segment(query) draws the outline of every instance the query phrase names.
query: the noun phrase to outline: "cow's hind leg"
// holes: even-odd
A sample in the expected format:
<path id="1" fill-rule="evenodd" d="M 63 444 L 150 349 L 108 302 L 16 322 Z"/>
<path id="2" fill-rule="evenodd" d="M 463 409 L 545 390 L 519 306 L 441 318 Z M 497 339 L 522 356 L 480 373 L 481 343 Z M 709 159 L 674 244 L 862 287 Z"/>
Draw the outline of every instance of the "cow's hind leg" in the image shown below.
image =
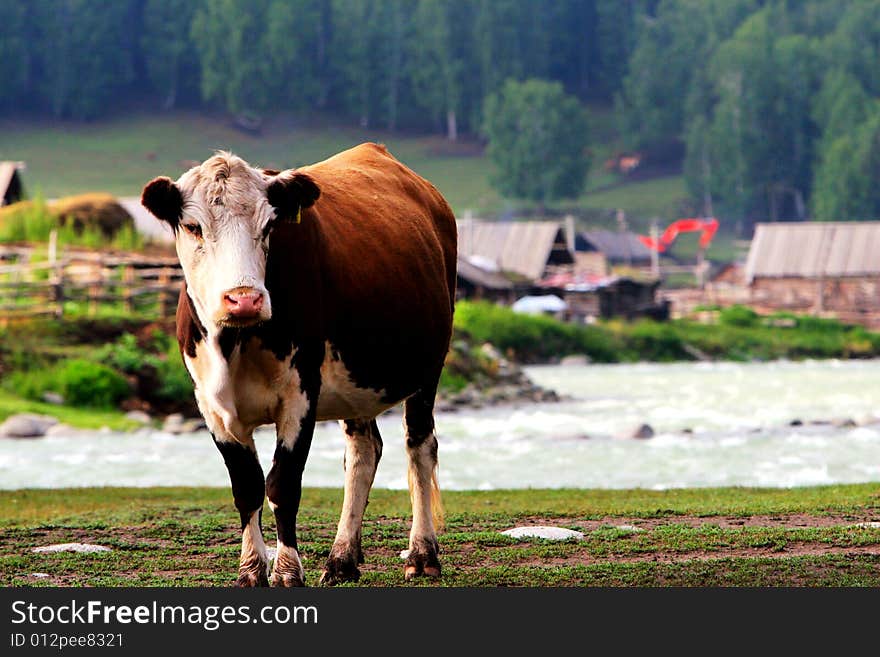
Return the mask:
<path id="1" fill-rule="evenodd" d="M 413 521 L 410 535 L 409 552 L 405 564 L 405 578 L 409 580 L 418 576 L 439 577 L 441 570 L 438 557 L 439 547 L 435 531 L 442 523 L 443 514 L 437 477 L 437 443 L 434 427 L 433 411 L 436 388 L 436 381 L 431 385 L 423 388 L 405 402 L 404 418 L 408 459 L 408 479 L 413 512 Z"/>
<path id="2" fill-rule="evenodd" d="M 225 461 L 230 477 L 235 505 L 240 514 L 242 533 L 242 548 L 240 560 L 239 575 L 235 585 L 245 587 L 268 586 L 268 556 L 261 530 L 261 516 L 265 493 L 265 482 L 252 437 L 244 444 L 231 438 L 221 439 L 215 436 L 214 440 Z"/>
<path id="3" fill-rule="evenodd" d="M 382 442 L 376 421 L 372 420 L 347 420 L 342 423 L 347 437 L 344 463 L 345 473 L 345 487 L 342 511 L 335 540 L 321 578 L 321 583 L 330 584 L 346 581 L 356 581 L 361 576 L 357 565 L 364 562 L 361 546 L 361 531 L 364 512 L 368 502 L 368 497 L 382 452 Z"/>

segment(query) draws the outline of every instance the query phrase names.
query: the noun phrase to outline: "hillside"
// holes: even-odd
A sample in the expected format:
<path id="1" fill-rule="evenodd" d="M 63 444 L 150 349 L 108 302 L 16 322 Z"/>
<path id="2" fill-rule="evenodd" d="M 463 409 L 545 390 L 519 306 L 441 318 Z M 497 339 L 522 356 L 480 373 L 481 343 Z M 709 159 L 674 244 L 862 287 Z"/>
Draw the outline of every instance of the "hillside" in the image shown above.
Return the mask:
<path id="1" fill-rule="evenodd" d="M 292 167 L 320 160 L 363 141 L 384 142 L 399 159 L 438 186 L 459 216 L 470 210 L 475 216 L 514 218 L 535 212 L 529 204 L 501 197 L 489 184 L 490 163 L 483 153 L 483 145 L 473 140 L 451 143 L 443 138 L 338 126 L 329 120 L 304 122 L 287 116 L 267 123 L 258 136 L 236 129 L 228 118 L 178 112 L 158 115 L 141 115 L 92 123 L 0 121 L 0 159 L 22 160 L 28 165 L 23 177 L 27 192 L 49 198 L 91 191 L 104 191 L 120 196 L 138 196 L 145 182 L 158 175 L 178 176 L 193 160 L 201 161 L 217 149 L 229 149 L 255 164 L 276 168 Z M 549 214 L 574 213 L 582 227 L 595 226 L 614 228 L 617 209 L 623 209 L 632 230 L 647 234 L 651 219 L 657 217 L 661 227 L 689 210 L 683 176 L 672 171 L 631 181 L 603 169 L 605 159 L 617 151 L 617 137 L 610 112 L 601 106 L 592 107 L 594 141 L 593 164 L 586 191 L 579 199 L 548 205 Z M 730 242 L 722 231 L 714 246 L 726 260 L 731 254 Z M 683 255 L 690 255 L 686 235 L 679 247 Z"/>

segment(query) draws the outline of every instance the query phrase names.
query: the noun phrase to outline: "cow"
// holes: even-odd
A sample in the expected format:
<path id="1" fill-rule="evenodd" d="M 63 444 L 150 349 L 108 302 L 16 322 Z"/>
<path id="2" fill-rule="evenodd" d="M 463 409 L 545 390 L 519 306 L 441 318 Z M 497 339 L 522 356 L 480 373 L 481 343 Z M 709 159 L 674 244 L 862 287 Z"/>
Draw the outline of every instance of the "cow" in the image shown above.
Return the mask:
<path id="1" fill-rule="evenodd" d="M 231 153 L 220 151 L 174 180 L 159 176 L 144 187 L 141 202 L 153 215 L 171 226 L 184 276 L 176 317 L 179 348 L 194 383 L 196 402 L 227 467 L 243 536 L 237 586 L 301 586 L 306 583 L 297 545 L 297 520 L 304 469 L 317 421 L 339 420 L 346 436 L 344 497 L 337 533 L 320 578 L 321 585 L 358 580 L 363 559 L 361 536 L 363 516 L 383 447 L 375 417 L 403 401 L 412 520 L 404 578 L 441 576 L 436 532 L 442 518 L 437 475 L 437 443 L 433 413 L 435 396 L 451 337 L 456 277 L 457 228 L 452 210 L 436 188 L 393 157 L 384 146 L 367 142 L 312 165 L 281 172 L 257 168 Z M 271 468 L 265 480 L 253 439 L 255 428 L 274 423 L 277 439 Z M 261 527 L 261 513 L 266 496 L 277 523 L 277 552 L 271 574 Z"/>

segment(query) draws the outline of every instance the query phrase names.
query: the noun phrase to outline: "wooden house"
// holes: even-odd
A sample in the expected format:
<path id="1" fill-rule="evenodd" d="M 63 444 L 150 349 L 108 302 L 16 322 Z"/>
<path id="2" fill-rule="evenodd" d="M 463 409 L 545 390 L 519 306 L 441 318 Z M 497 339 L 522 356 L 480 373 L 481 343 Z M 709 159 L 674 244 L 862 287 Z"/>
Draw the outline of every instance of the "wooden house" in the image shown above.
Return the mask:
<path id="1" fill-rule="evenodd" d="M 880 325 L 880 222 L 788 222 L 757 225 L 745 268 L 745 280 L 750 289 L 751 303 L 757 310 L 772 311 L 784 310 L 837 317 L 842 320 L 874 326 Z"/>

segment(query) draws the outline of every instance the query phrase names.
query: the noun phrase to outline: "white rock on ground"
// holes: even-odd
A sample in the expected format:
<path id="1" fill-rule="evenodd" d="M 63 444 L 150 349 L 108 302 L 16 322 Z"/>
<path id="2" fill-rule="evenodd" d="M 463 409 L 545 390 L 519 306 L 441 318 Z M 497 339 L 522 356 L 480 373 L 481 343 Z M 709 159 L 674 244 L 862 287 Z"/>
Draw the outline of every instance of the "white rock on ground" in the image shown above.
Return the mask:
<path id="1" fill-rule="evenodd" d="M 559 527 L 543 526 L 521 526 L 502 531 L 501 533 L 512 538 L 539 538 L 558 541 L 571 539 L 580 540 L 584 539 L 584 534 L 581 532 Z"/>
<path id="2" fill-rule="evenodd" d="M 63 405 L 65 400 L 62 395 L 54 392 L 45 392 L 42 396 L 42 400 L 49 404 L 58 405 Z"/>
<path id="3" fill-rule="evenodd" d="M 57 419 L 51 416 L 25 413 L 23 414 L 15 414 L 6 419 L 0 426 L 0 436 L 18 438 L 27 438 L 40 437 L 45 435 L 48 429 L 58 423 Z"/>
<path id="4" fill-rule="evenodd" d="M 151 416 L 147 413 L 143 411 L 138 410 L 134 410 L 126 413 L 125 418 L 144 424 L 150 424 L 152 420 Z"/>
<path id="5" fill-rule="evenodd" d="M 174 413 L 167 416 L 163 424 L 162 430 L 167 433 L 175 434 L 179 434 L 183 432 L 183 426 L 184 418 L 182 414 L 178 413 Z"/>
<path id="6" fill-rule="evenodd" d="M 615 525 L 614 528 L 620 531 L 624 531 L 634 533 L 644 532 L 644 529 L 630 524 L 622 524 L 620 525 Z"/>
<path id="7" fill-rule="evenodd" d="M 112 550 L 105 546 L 95 544 L 77 543 L 64 543 L 38 547 L 32 549 L 32 552 L 39 553 L 74 552 L 81 553 L 89 553 L 108 552 Z"/>
<path id="8" fill-rule="evenodd" d="M 869 522 L 864 522 L 856 524 L 855 527 L 867 529 L 873 529 L 880 528 L 880 522 L 873 521 Z"/>

